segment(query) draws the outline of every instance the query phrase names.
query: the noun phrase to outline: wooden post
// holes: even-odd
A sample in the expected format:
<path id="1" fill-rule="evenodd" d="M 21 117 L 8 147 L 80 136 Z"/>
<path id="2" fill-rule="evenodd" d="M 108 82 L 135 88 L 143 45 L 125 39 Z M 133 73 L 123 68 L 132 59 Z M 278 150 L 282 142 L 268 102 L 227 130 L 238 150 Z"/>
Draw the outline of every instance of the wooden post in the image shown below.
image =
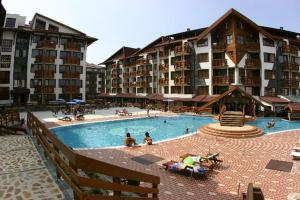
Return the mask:
<path id="1" fill-rule="evenodd" d="M 121 184 L 121 181 L 119 177 L 113 177 L 113 183 Z M 114 189 L 113 194 L 113 196 L 121 196 L 121 191 L 115 191 Z"/>

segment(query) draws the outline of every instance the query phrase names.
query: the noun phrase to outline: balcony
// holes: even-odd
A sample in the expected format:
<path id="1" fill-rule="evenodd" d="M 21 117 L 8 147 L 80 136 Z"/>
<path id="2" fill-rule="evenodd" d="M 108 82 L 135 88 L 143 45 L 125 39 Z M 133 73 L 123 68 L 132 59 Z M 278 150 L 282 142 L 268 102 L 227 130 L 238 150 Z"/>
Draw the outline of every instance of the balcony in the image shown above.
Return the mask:
<path id="1" fill-rule="evenodd" d="M 37 43 L 36 48 L 40 48 L 51 49 L 55 49 L 56 47 L 56 45 L 57 43 L 53 41 L 49 40 L 43 40 L 45 41 L 41 41 Z"/>
<path id="2" fill-rule="evenodd" d="M 295 80 L 289 80 L 283 79 L 281 82 L 281 86 L 284 88 L 291 88 L 289 87 L 295 88 L 299 88 L 299 81 Z"/>
<path id="3" fill-rule="evenodd" d="M 64 45 L 64 50 L 73 51 L 81 51 L 81 47 L 80 43 L 74 42 L 66 42 Z"/>
<path id="4" fill-rule="evenodd" d="M 145 81 L 138 81 L 140 82 L 136 82 L 136 87 L 149 87 L 149 82 Z"/>
<path id="5" fill-rule="evenodd" d="M 190 47 L 186 46 L 176 46 L 174 50 L 174 54 L 177 55 L 186 55 L 191 53 L 192 52 Z"/>
<path id="6" fill-rule="evenodd" d="M 276 96 L 276 93 L 272 91 L 265 91 L 264 96 Z"/>
<path id="7" fill-rule="evenodd" d="M 175 70 L 190 70 L 191 66 L 190 62 L 186 61 L 176 61 L 174 66 Z"/>
<path id="8" fill-rule="evenodd" d="M 212 84 L 215 85 L 228 85 L 230 82 L 228 77 L 224 76 L 213 76 L 212 79 Z"/>
<path id="9" fill-rule="evenodd" d="M 191 84 L 191 80 L 190 77 L 181 76 L 179 77 L 175 77 L 174 81 L 174 85 L 177 86 L 182 86 L 189 85 Z"/>
<path id="10" fill-rule="evenodd" d="M 245 63 L 245 67 L 247 68 L 251 68 L 258 69 L 261 67 L 261 63 L 260 59 L 246 59 Z"/>
<path id="11" fill-rule="evenodd" d="M 129 78 L 130 77 L 130 73 L 126 72 L 128 73 L 123 73 L 123 77 L 125 78 Z"/>
<path id="12" fill-rule="evenodd" d="M 76 79 L 80 79 L 80 73 L 78 72 L 66 72 L 68 71 L 62 73 L 62 77 L 65 78 L 70 79 L 68 78 Z"/>
<path id="13" fill-rule="evenodd" d="M 245 50 L 248 51 L 253 51 L 251 52 L 255 51 L 254 52 L 260 51 L 260 43 L 258 42 L 247 42 L 244 46 Z"/>
<path id="14" fill-rule="evenodd" d="M 127 82 L 125 83 L 123 83 L 123 87 L 129 87 L 131 85 Z"/>
<path id="15" fill-rule="evenodd" d="M 261 81 L 260 77 L 252 77 L 242 76 L 241 79 L 242 84 L 248 86 L 259 86 L 261 85 Z"/>
<path id="16" fill-rule="evenodd" d="M 35 75 L 34 76 L 35 79 L 42 79 L 42 78 L 46 79 L 50 79 L 54 78 L 54 71 L 52 70 L 46 70 L 48 71 L 41 70 L 37 70 L 39 71 L 35 71 Z"/>
<path id="17" fill-rule="evenodd" d="M 112 65 L 111 63 L 111 68 L 113 69 L 117 69 L 118 65 L 117 63 L 113 63 Z"/>
<path id="18" fill-rule="evenodd" d="M 134 82 L 130 82 L 129 85 L 131 87 L 136 87 L 136 83 Z"/>
<path id="19" fill-rule="evenodd" d="M 34 93 L 37 94 L 50 94 L 54 93 L 54 86 L 37 86 L 35 87 L 34 88 Z"/>
<path id="20" fill-rule="evenodd" d="M 299 64 L 294 62 L 292 63 L 286 62 L 282 62 L 284 63 L 280 63 L 281 69 L 282 70 L 288 70 L 288 71 L 290 70 L 295 71 L 299 71 Z"/>
<path id="21" fill-rule="evenodd" d="M 35 58 L 35 60 L 36 58 L 35 63 L 55 63 L 56 56 L 55 58 L 55 56 L 51 56 L 37 55 Z"/>
<path id="22" fill-rule="evenodd" d="M 169 83 L 169 79 L 167 78 L 160 78 L 159 81 L 159 85 L 164 86 L 168 85 Z"/>
<path id="23" fill-rule="evenodd" d="M 159 57 L 162 59 L 167 58 L 169 56 L 166 52 L 160 51 L 159 53 Z"/>
<path id="24" fill-rule="evenodd" d="M 213 43 L 212 46 L 212 50 L 215 52 L 222 52 L 226 50 L 227 45 L 224 43 Z"/>
<path id="25" fill-rule="evenodd" d="M 111 76 L 112 80 L 113 79 L 119 78 L 119 74 L 117 73 L 112 73 Z"/>
<path id="26" fill-rule="evenodd" d="M 149 76 L 150 75 L 150 71 L 148 70 L 139 70 L 136 72 L 136 76 Z"/>
<path id="27" fill-rule="evenodd" d="M 299 55 L 298 54 L 298 48 L 295 46 L 291 45 L 287 45 L 282 47 L 281 48 L 282 53 L 289 54 Z"/>
<path id="28" fill-rule="evenodd" d="M 149 60 L 142 58 L 137 60 L 137 65 L 140 65 L 149 64 Z"/>
<path id="29" fill-rule="evenodd" d="M 137 73 L 136 71 L 132 71 L 131 73 L 130 71 L 130 77 L 135 77 Z"/>
<path id="30" fill-rule="evenodd" d="M 136 62 L 130 62 L 123 65 L 124 68 L 134 66 L 136 65 Z"/>
<path id="31" fill-rule="evenodd" d="M 74 65 L 80 65 L 80 58 L 76 57 L 67 57 L 63 59 L 63 64 Z"/>
<path id="32" fill-rule="evenodd" d="M 80 93 L 80 87 L 78 86 L 63 86 L 62 89 L 62 93 L 65 94 L 76 94 Z"/>
<path id="33" fill-rule="evenodd" d="M 227 67 L 227 60 L 225 59 L 213 59 L 212 62 L 212 67 L 215 68 L 222 68 Z"/>
<path id="34" fill-rule="evenodd" d="M 162 72 L 168 72 L 169 70 L 169 65 L 167 64 L 160 64 L 159 67 L 159 71 Z"/>

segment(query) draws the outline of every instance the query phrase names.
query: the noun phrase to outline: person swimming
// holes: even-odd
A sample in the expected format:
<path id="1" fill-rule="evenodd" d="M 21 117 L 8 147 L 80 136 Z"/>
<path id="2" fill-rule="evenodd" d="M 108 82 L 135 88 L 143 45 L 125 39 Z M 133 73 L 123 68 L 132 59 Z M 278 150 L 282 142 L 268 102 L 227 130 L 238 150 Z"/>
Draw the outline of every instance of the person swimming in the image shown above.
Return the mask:
<path id="1" fill-rule="evenodd" d="M 269 128 L 271 128 L 275 126 L 275 119 L 274 118 L 270 121 L 272 122 L 268 122 L 266 127 Z"/>

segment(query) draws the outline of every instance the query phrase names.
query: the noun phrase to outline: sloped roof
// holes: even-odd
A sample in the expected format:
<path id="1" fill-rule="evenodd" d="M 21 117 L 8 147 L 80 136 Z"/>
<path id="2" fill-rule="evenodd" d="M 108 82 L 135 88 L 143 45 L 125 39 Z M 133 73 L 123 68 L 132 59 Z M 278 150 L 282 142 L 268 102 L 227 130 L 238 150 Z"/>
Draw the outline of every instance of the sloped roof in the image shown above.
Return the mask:
<path id="1" fill-rule="evenodd" d="M 289 103 L 289 101 L 285 99 L 278 97 L 263 96 L 261 97 L 260 98 L 260 99 L 268 103 Z"/>
<path id="2" fill-rule="evenodd" d="M 273 39 L 272 35 L 270 34 L 266 31 L 251 20 L 234 9 L 232 8 L 228 11 L 216 21 L 204 31 L 197 37 L 197 40 L 199 40 L 203 38 L 220 24 L 227 18 L 232 15 L 235 15 L 243 20 L 253 27 L 255 29 L 271 39 Z"/>
<path id="3" fill-rule="evenodd" d="M 138 51 L 140 49 L 138 48 L 134 48 L 123 46 L 107 59 L 102 63 L 99 64 L 104 64 L 111 61 L 115 58 L 118 56 L 116 55 L 121 55 L 119 59 L 123 59 L 132 55 Z"/>

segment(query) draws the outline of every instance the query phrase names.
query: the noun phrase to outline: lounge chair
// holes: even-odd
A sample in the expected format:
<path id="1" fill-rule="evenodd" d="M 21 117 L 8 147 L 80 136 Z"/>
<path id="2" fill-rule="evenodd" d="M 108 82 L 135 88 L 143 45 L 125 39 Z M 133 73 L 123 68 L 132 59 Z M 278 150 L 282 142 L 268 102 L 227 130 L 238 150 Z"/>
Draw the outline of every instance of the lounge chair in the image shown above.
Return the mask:
<path id="1" fill-rule="evenodd" d="M 293 156 L 293 159 L 300 159 L 300 152 L 296 151 L 292 151 L 290 155 Z"/>
<path id="2" fill-rule="evenodd" d="M 219 159 L 218 158 L 220 154 L 221 153 L 210 153 L 205 156 L 198 156 L 199 160 L 200 165 L 205 166 L 211 169 L 215 167 L 216 166 L 221 165 L 219 164 L 223 162 L 223 161 Z M 197 157 L 197 155 L 191 154 L 187 153 L 189 154 L 185 154 L 179 157 L 183 160 L 182 161 L 186 158 L 190 156 L 195 157 Z"/>
<path id="3" fill-rule="evenodd" d="M 128 116 L 132 116 L 132 113 L 128 112 L 125 108 L 123 111 L 123 112 L 125 116 L 127 115 Z"/>
<path id="4" fill-rule="evenodd" d="M 79 121 L 83 121 L 85 119 L 83 114 L 80 114 L 76 116 L 75 119 Z"/>
<path id="5" fill-rule="evenodd" d="M 58 117 L 58 120 L 65 121 L 72 121 L 72 120 L 71 116 L 67 116 L 69 115 L 65 116 Z"/>

